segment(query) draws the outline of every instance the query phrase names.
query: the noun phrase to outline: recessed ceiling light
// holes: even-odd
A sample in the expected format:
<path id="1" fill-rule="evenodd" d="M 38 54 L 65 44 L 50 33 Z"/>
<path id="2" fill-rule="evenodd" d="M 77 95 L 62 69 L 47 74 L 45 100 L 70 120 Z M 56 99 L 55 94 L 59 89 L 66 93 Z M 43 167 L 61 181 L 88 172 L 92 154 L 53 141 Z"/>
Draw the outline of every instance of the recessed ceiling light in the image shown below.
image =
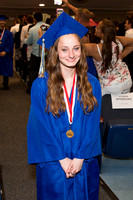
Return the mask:
<path id="1" fill-rule="evenodd" d="M 44 7 L 46 5 L 42 3 L 39 4 L 40 7 Z"/>

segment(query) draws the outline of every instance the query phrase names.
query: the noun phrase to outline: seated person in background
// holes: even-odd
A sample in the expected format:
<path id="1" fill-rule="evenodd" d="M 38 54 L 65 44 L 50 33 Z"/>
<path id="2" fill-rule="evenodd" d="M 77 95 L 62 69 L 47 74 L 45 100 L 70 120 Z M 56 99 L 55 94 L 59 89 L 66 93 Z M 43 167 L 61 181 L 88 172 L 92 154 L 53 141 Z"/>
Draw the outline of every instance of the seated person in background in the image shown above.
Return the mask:
<path id="1" fill-rule="evenodd" d="M 88 56 L 92 56 L 97 70 L 99 80 L 101 85 L 102 91 L 102 95 L 109 94 L 115 94 L 126 93 L 130 92 L 131 86 L 132 86 L 132 82 L 130 74 L 128 67 L 123 61 L 122 63 L 121 54 L 124 46 L 133 48 L 133 39 L 120 36 L 119 37 L 117 36 L 116 38 L 115 26 L 114 24 L 111 20 L 105 19 L 100 22 L 96 28 L 96 33 L 95 31 L 96 36 L 100 38 L 101 40 L 100 44 L 92 43 L 85 44 L 87 50 L 87 54 Z M 125 54 L 124 56 L 124 51 L 123 56 L 124 58 Z"/>

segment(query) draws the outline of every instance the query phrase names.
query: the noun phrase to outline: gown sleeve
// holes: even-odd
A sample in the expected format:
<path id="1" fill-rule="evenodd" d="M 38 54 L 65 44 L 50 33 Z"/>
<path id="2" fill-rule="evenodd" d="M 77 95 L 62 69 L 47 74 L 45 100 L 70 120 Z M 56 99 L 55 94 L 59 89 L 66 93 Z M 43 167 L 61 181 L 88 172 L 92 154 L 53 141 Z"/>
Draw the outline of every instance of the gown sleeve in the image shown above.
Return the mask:
<path id="1" fill-rule="evenodd" d="M 6 33 L 6 35 L 5 42 L 6 40 L 5 50 L 4 50 L 8 55 L 13 56 L 13 37 L 12 33 L 8 31 L 8 33 Z"/>
<path id="2" fill-rule="evenodd" d="M 31 95 L 31 105 L 28 122 L 27 128 L 27 132 L 28 152 L 28 163 L 31 164 L 38 164 L 38 163 L 43 166 L 45 162 L 50 162 L 60 160 L 66 157 L 63 148 L 61 140 L 59 133 L 58 127 L 51 127 L 51 125 L 50 121 L 52 120 L 56 120 L 56 119 L 53 115 L 48 113 L 45 111 L 46 103 L 46 96 L 47 92 L 46 79 L 44 78 L 37 78 L 34 82 L 32 86 Z"/>

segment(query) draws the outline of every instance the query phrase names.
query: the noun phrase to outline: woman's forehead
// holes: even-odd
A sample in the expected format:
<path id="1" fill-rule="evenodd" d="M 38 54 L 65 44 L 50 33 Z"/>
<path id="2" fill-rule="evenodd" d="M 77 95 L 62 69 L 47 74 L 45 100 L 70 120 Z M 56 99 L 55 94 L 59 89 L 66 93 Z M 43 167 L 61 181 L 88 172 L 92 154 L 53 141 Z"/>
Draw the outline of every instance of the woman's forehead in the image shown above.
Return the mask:
<path id="1" fill-rule="evenodd" d="M 79 39 L 77 35 L 75 34 L 66 34 L 62 36 L 61 36 L 59 40 L 60 41 L 68 42 L 66 41 L 70 40 L 75 41 L 79 41 Z"/>
<path id="2" fill-rule="evenodd" d="M 66 34 L 68 35 L 64 35 L 60 37 L 59 41 L 58 46 L 66 46 L 70 47 L 78 45 L 80 45 L 80 43 L 79 39 L 76 34 Z"/>

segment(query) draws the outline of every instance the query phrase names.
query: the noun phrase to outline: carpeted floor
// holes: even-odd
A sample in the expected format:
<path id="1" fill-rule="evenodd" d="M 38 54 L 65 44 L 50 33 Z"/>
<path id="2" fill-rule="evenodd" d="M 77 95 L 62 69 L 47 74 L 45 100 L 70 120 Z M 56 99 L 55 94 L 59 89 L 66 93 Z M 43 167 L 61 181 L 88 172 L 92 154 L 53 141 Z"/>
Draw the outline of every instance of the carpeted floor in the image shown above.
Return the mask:
<path id="1" fill-rule="evenodd" d="M 30 105 L 30 96 L 25 92 L 26 88 L 25 84 L 24 84 L 16 74 L 13 75 L 15 76 L 9 79 L 9 85 L 10 89 L 6 91 L 1 89 L 2 87 L 2 76 L 0 76 L 0 179 L 2 187 L 2 200 L 36 200 L 36 185 L 35 170 L 35 166 L 27 164 L 27 134 L 26 130 L 29 111 Z M 101 179 L 100 184 L 99 200 L 117 200 L 117 199 L 103 181 Z"/>
<path id="2" fill-rule="evenodd" d="M 16 75 L 12 78 L 10 78 L 9 90 L 0 90 L 0 159 L 1 175 L 3 183 L 3 188 L 4 188 L 2 196 L 7 200 L 32 200 L 36 199 L 36 194 L 35 171 L 35 167 L 27 164 L 27 136 L 26 129 L 30 104 L 30 96 L 25 93 L 25 87 L 23 83 L 19 79 Z M 0 77 L 0 88 L 2 85 L 2 77 Z"/>

